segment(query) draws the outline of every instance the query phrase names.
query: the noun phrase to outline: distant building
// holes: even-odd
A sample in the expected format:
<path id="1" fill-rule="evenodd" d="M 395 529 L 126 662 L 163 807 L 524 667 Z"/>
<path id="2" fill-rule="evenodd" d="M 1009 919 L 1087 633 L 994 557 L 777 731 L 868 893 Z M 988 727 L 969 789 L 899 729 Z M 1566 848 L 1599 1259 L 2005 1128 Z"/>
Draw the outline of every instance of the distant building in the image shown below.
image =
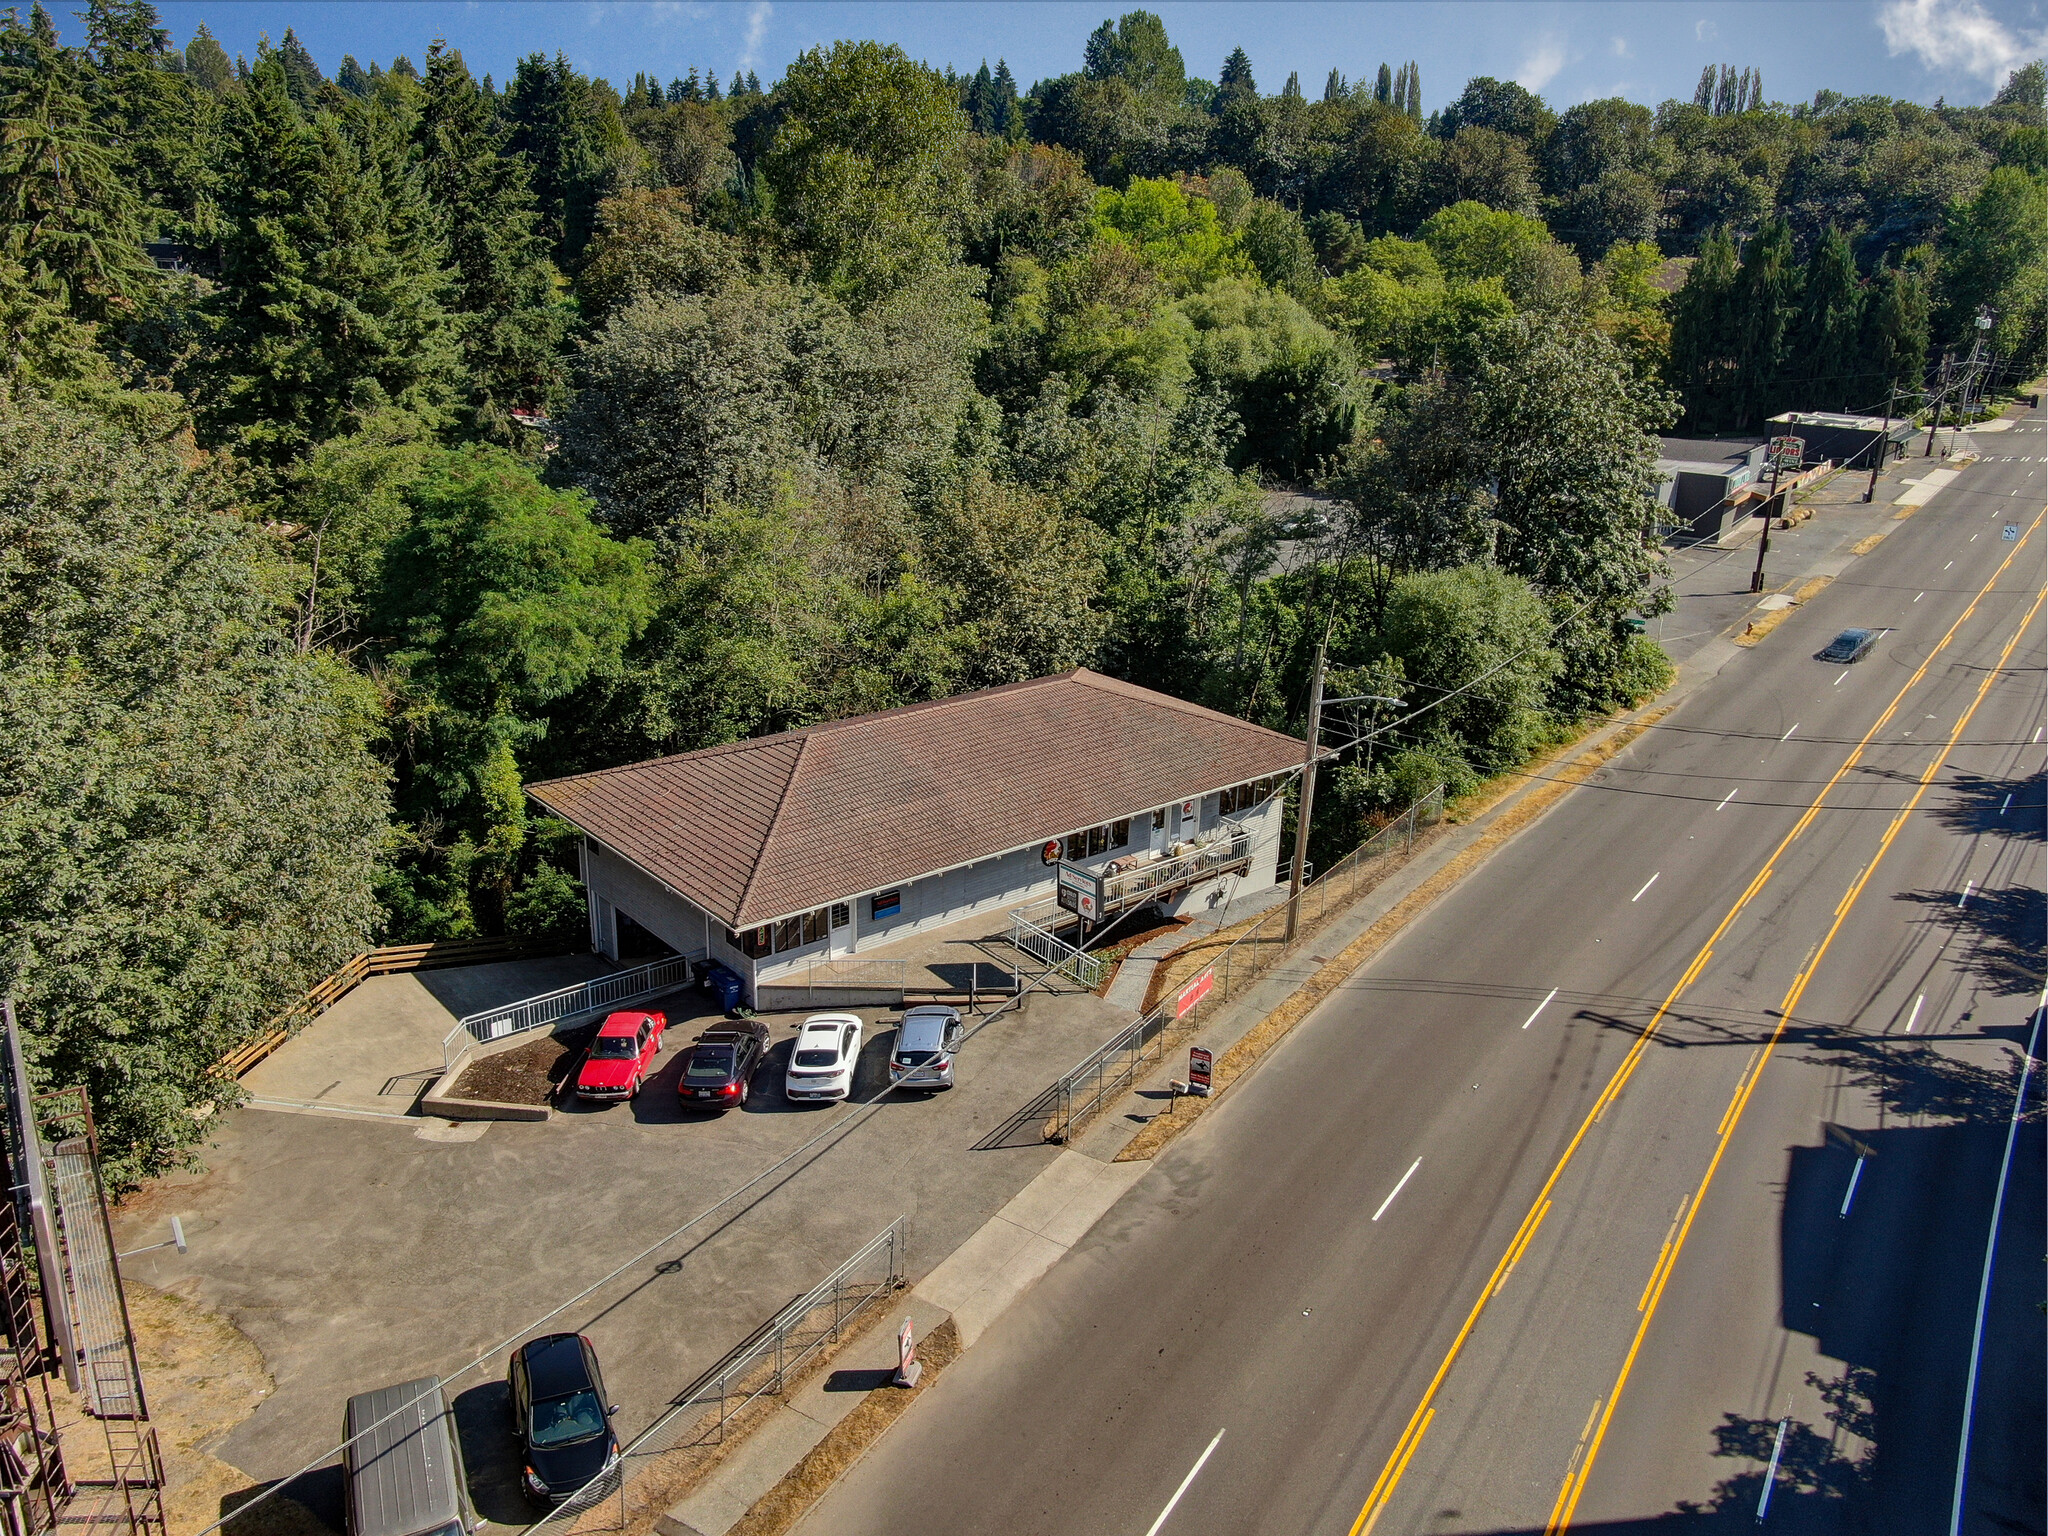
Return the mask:
<path id="1" fill-rule="evenodd" d="M 876 950 L 968 917 L 999 912 L 1052 897 L 1058 875 L 1200 865 L 1189 846 L 1229 839 L 1239 894 L 1275 884 L 1283 785 L 1305 750 L 1294 737 L 1080 668 L 1069 673 L 529 786 L 532 799 L 581 830 L 593 947 L 615 958 L 634 958 L 635 943 L 709 955 L 755 986 L 801 975 L 817 961 Z M 1161 881 L 1159 905 L 1172 912 L 1205 901 L 1222 876 Z"/>

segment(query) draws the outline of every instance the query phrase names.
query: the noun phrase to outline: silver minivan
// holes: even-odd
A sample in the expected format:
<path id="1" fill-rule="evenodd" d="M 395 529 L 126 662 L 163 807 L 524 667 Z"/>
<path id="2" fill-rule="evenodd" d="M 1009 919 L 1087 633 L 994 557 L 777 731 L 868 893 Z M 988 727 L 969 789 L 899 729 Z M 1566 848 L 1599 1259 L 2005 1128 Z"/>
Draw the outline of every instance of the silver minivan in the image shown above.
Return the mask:
<path id="1" fill-rule="evenodd" d="M 890 1060 L 890 1081 L 906 1088 L 938 1090 L 951 1088 L 955 1082 L 955 1055 L 965 1031 L 958 1010 L 937 1004 L 908 1009 L 900 1023 Z"/>
<path id="2" fill-rule="evenodd" d="M 465 1536 L 482 1523 L 472 1507 L 455 1421 L 438 1377 L 426 1377 L 351 1397 L 345 1409 L 344 1496 L 347 1536 Z"/>

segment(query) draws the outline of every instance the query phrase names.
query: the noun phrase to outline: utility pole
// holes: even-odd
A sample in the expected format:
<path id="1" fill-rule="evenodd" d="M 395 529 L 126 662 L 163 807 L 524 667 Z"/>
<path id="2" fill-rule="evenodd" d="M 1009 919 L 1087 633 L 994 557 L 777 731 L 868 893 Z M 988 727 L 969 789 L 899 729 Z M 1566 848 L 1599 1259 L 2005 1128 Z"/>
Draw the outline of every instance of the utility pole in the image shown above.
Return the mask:
<path id="1" fill-rule="evenodd" d="M 1329 625 L 1317 647 L 1308 718 L 1307 739 L 1298 809 L 1297 828 L 1291 874 L 1284 942 L 1291 943 L 1295 938 L 1313 805 Z"/>
<path id="2" fill-rule="evenodd" d="M 1877 443 L 1868 486 L 1862 499 L 1866 503 L 1873 501 L 1879 473 L 1887 456 L 1889 444 L 1889 421 L 1894 409 L 1896 397 L 1896 385 L 1888 396 L 1884 419 L 1884 425 Z"/>
<path id="3" fill-rule="evenodd" d="M 1941 365 L 1940 380 L 1935 407 L 1935 411 L 1923 457 L 1931 457 L 1945 406 L 1952 353 L 1944 353 Z"/>
<path id="4" fill-rule="evenodd" d="M 1769 536 L 1773 514 L 1772 508 L 1776 500 L 1781 461 L 1780 455 L 1773 450 L 1771 489 L 1763 508 L 1763 524 L 1756 567 L 1753 573 L 1750 589 L 1753 593 L 1762 591 L 1765 573 L 1765 562 L 1769 545 Z"/>

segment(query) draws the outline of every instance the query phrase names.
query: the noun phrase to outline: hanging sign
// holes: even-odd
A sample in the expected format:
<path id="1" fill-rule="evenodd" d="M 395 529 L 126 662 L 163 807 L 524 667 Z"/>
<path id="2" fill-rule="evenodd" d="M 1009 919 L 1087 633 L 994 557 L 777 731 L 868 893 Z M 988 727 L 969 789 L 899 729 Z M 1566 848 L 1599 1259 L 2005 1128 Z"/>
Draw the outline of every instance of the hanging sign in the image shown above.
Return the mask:
<path id="1" fill-rule="evenodd" d="M 1175 1018 L 1184 1016 L 1210 993 L 1214 986 L 1215 976 L 1212 968 L 1205 971 L 1181 990 L 1175 1001 Z"/>

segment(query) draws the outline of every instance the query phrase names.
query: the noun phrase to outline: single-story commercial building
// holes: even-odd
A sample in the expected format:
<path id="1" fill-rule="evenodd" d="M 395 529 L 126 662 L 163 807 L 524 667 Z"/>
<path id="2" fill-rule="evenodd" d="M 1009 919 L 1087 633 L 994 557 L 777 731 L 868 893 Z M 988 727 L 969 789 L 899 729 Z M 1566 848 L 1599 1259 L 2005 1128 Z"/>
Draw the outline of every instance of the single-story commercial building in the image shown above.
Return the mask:
<path id="1" fill-rule="evenodd" d="M 1755 512 L 1754 502 L 1767 492 L 1759 478 L 1768 478 L 1763 469 L 1766 447 L 1764 440 L 1754 437 L 1706 439 L 1662 438 L 1656 468 L 1665 477 L 1658 490 L 1659 500 L 1672 513 L 1672 521 L 1696 537 L 1711 541 Z"/>
<path id="2" fill-rule="evenodd" d="M 820 960 L 872 952 L 969 916 L 998 913 L 1051 897 L 1062 864 L 1072 874 L 1181 858 L 1227 834 L 1245 851 L 1229 871 L 1243 893 L 1275 883 L 1283 785 L 1304 754 L 1302 741 L 1173 697 L 1081 670 L 530 786 L 531 798 L 581 831 L 593 946 L 617 960 L 643 934 L 678 952 L 708 954 L 756 986 L 803 975 Z M 1169 911 L 1204 901 L 1222 877 L 1162 893 Z"/>
<path id="3" fill-rule="evenodd" d="M 1865 470 L 1871 467 L 1879 442 L 1884 443 L 1886 456 L 1895 456 L 1917 430 L 1910 418 L 1853 415 L 1836 413 L 1787 412 L 1769 419 L 1773 436 L 1799 437 L 1804 443 L 1802 462 L 1805 467 L 1829 461 Z"/>

